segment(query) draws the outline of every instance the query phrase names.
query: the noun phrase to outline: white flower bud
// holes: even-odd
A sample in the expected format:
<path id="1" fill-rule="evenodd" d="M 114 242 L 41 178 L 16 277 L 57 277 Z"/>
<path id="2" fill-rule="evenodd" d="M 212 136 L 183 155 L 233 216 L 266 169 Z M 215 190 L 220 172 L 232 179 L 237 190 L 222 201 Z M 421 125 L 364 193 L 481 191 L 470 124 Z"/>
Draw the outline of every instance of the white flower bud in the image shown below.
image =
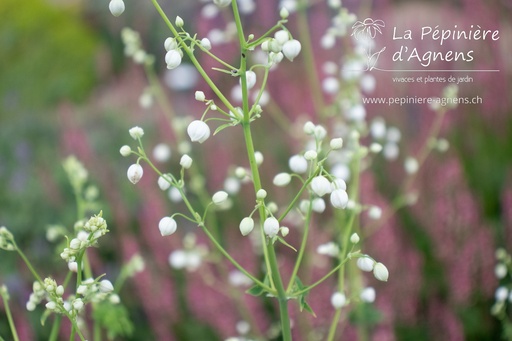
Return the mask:
<path id="1" fill-rule="evenodd" d="M 314 134 L 315 126 L 311 121 L 307 121 L 309 122 L 306 122 L 303 128 L 303 130 L 307 135 L 311 135 Z"/>
<path id="2" fill-rule="evenodd" d="M 499 279 L 504 279 L 507 274 L 508 270 L 506 265 L 502 263 L 500 263 L 496 265 L 495 268 L 494 273 L 495 271 L 495 276 Z"/>
<path id="3" fill-rule="evenodd" d="M 78 268 L 77 262 L 68 262 L 68 268 L 71 272 L 75 272 L 75 273 L 77 272 L 77 268 Z"/>
<path id="4" fill-rule="evenodd" d="M 419 167 L 419 163 L 418 162 L 415 158 L 411 157 L 407 157 L 404 163 L 404 168 L 407 174 L 414 174 L 418 171 Z"/>
<path id="5" fill-rule="evenodd" d="M 356 263 L 359 269 L 366 272 L 370 272 L 373 271 L 375 263 L 375 261 L 369 257 L 362 257 L 357 259 L 357 263 Z"/>
<path id="6" fill-rule="evenodd" d="M 250 71 L 246 71 L 245 76 L 246 74 L 246 79 L 247 89 L 252 89 L 256 83 L 257 80 L 255 72 L 248 70 Z M 240 86 L 241 84 L 241 78 L 240 80 Z"/>
<path id="7" fill-rule="evenodd" d="M 79 295 L 85 296 L 88 290 L 88 287 L 85 285 L 79 285 L 76 291 Z"/>
<path id="8" fill-rule="evenodd" d="M 74 300 L 72 304 L 74 309 L 78 311 L 79 311 L 83 308 L 84 304 L 82 300 L 83 299 L 78 298 Z"/>
<path id="9" fill-rule="evenodd" d="M 109 280 L 105 279 L 99 282 L 99 290 L 103 293 L 110 293 L 110 292 L 114 291 L 114 289 L 113 285 Z"/>
<path id="10" fill-rule="evenodd" d="M 138 183 L 141 178 L 142 178 L 143 174 L 143 168 L 138 164 L 133 164 L 128 168 L 127 175 L 127 176 L 130 182 L 131 182 L 134 184 Z"/>
<path id="11" fill-rule="evenodd" d="M 312 210 L 318 213 L 323 213 L 325 210 L 326 206 L 325 201 L 321 198 L 316 198 L 312 200 Z"/>
<path id="12" fill-rule="evenodd" d="M 214 4 L 218 6 L 219 7 L 226 7 L 230 5 L 231 4 L 231 0 L 213 0 Z"/>
<path id="13" fill-rule="evenodd" d="M 154 148 L 152 154 L 154 159 L 159 162 L 165 162 L 169 160 L 171 156 L 171 149 L 167 144 L 163 143 L 158 143 Z"/>
<path id="14" fill-rule="evenodd" d="M 56 293 L 58 296 L 62 296 L 64 293 L 64 287 L 61 285 L 59 285 L 56 289 Z"/>
<path id="15" fill-rule="evenodd" d="M 343 293 L 337 292 L 335 292 L 331 297 L 331 302 L 332 306 L 336 309 L 340 309 L 346 305 L 347 303 L 346 297 Z"/>
<path id="16" fill-rule="evenodd" d="M 280 228 L 281 234 L 284 238 L 285 237 L 288 235 L 290 231 L 288 227 L 283 226 L 283 227 Z"/>
<path id="17" fill-rule="evenodd" d="M 360 238 L 358 234 L 357 233 L 353 233 L 350 238 L 351 243 L 356 244 L 360 241 Z"/>
<path id="18" fill-rule="evenodd" d="M 125 157 L 129 156 L 131 153 L 131 147 L 127 145 L 125 145 L 120 148 L 120 154 Z"/>
<path id="19" fill-rule="evenodd" d="M 46 305 L 45 305 L 48 310 L 52 310 L 56 309 L 57 306 L 55 302 L 53 301 L 49 301 L 51 302 L 47 302 Z"/>
<path id="20" fill-rule="evenodd" d="M 270 217 L 265 220 L 264 225 L 264 231 L 267 236 L 271 238 L 275 237 L 279 231 L 279 222 L 276 218 L 272 217 Z"/>
<path id="21" fill-rule="evenodd" d="M 160 220 L 159 225 L 159 229 L 162 236 L 167 236 L 172 234 L 177 230 L 177 226 L 176 222 L 173 218 L 169 217 L 165 217 Z"/>
<path id="22" fill-rule="evenodd" d="M 235 175 L 240 179 L 244 179 L 247 174 L 247 172 L 245 168 L 241 167 L 237 167 L 235 170 Z"/>
<path id="23" fill-rule="evenodd" d="M 218 191 L 212 196 L 212 200 L 215 205 L 220 205 L 226 201 L 228 197 L 228 193 L 224 191 Z"/>
<path id="24" fill-rule="evenodd" d="M 249 217 L 244 217 L 240 223 L 239 227 L 240 231 L 243 236 L 246 236 L 253 230 L 254 226 L 254 221 L 253 219 Z"/>
<path id="25" fill-rule="evenodd" d="M 346 208 L 349 200 L 348 195 L 346 191 L 342 189 L 337 189 L 333 191 L 332 192 L 330 196 L 331 204 L 336 208 L 342 209 Z"/>
<path id="26" fill-rule="evenodd" d="M 260 199 L 261 200 L 266 198 L 267 197 L 267 193 L 264 189 L 260 189 L 256 194 L 257 199 Z"/>
<path id="27" fill-rule="evenodd" d="M 375 206 L 371 206 L 368 211 L 368 215 L 371 219 L 376 220 L 380 219 L 382 215 L 382 209 L 379 207 Z"/>
<path id="28" fill-rule="evenodd" d="M 184 25 L 184 23 L 183 19 L 179 16 L 177 16 L 175 21 L 175 25 L 180 28 Z"/>
<path id="29" fill-rule="evenodd" d="M 34 311 L 36 307 L 35 303 L 31 301 L 28 301 L 26 304 L 26 309 L 29 311 Z"/>
<path id="30" fill-rule="evenodd" d="M 109 4 L 109 9 L 112 15 L 116 17 L 120 16 L 124 11 L 125 9 L 125 5 L 123 1 L 121 0 L 111 0 Z"/>
<path id="31" fill-rule="evenodd" d="M 171 50 L 166 53 L 165 57 L 165 61 L 168 69 L 173 69 L 177 67 L 181 64 L 182 58 L 181 54 L 175 49 L 176 50 Z"/>
<path id="32" fill-rule="evenodd" d="M 270 38 L 272 39 L 268 40 L 268 47 L 269 51 L 270 51 L 276 54 L 281 52 L 282 46 L 276 39 Z"/>
<path id="33" fill-rule="evenodd" d="M 258 151 L 257 150 L 254 154 L 256 163 L 259 167 L 263 162 L 264 160 L 264 157 L 262 153 Z"/>
<path id="34" fill-rule="evenodd" d="M 375 139 L 379 140 L 384 138 L 386 134 L 386 125 L 384 120 L 380 117 L 377 117 L 372 120 L 372 122 L 370 126 L 370 130 L 371 136 Z"/>
<path id="35" fill-rule="evenodd" d="M 210 130 L 208 126 L 205 122 L 198 120 L 194 120 L 194 121 L 190 123 L 187 129 L 187 132 L 192 142 L 196 142 L 203 143 L 210 135 Z"/>
<path id="36" fill-rule="evenodd" d="M 206 101 L 205 100 L 205 95 L 203 91 L 196 91 L 195 94 L 195 100 L 202 102 Z"/>
<path id="37" fill-rule="evenodd" d="M 110 303 L 116 305 L 114 304 L 118 304 L 120 303 L 120 299 L 119 295 L 115 294 L 111 294 L 108 299 Z"/>
<path id="38" fill-rule="evenodd" d="M 276 203 L 274 202 L 269 202 L 267 205 L 267 209 L 272 213 L 276 213 L 278 211 L 278 207 Z"/>
<path id="39" fill-rule="evenodd" d="M 312 150 L 309 150 L 304 153 L 304 158 L 308 161 L 312 161 L 316 159 L 318 155 L 316 154 L 318 153 Z"/>
<path id="40" fill-rule="evenodd" d="M 202 38 L 200 42 L 200 45 L 207 50 L 210 50 L 212 47 L 210 40 L 207 38 Z"/>
<path id="41" fill-rule="evenodd" d="M 502 302 L 506 300 L 508 296 L 508 289 L 505 287 L 501 286 L 497 288 L 495 292 L 495 298 L 497 302 Z"/>
<path id="42" fill-rule="evenodd" d="M 171 185 L 171 178 L 167 175 L 163 174 L 165 175 L 159 177 L 158 180 L 158 185 L 160 189 L 164 191 L 168 189 Z"/>
<path id="43" fill-rule="evenodd" d="M 317 176 L 311 180 L 311 187 L 314 193 L 321 197 L 322 196 L 326 194 L 331 192 L 331 185 L 328 179 L 323 176 Z"/>
<path id="44" fill-rule="evenodd" d="M 300 53 L 301 49 L 301 43 L 297 40 L 293 39 L 284 43 L 282 50 L 285 57 L 291 61 L 293 61 L 296 56 Z"/>
<path id="45" fill-rule="evenodd" d="M 319 245 L 317 248 L 316 252 L 322 255 L 327 255 L 331 257 L 337 257 L 339 253 L 339 249 L 338 245 L 333 242 L 327 242 L 329 243 Z"/>
<path id="46" fill-rule="evenodd" d="M 286 173 L 283 172 L 276 175 L 273 180 L 273 184 L 276 186 L 283 187 L 289 184 L 291 180 L 291 178 L 290 174 Z"/>
<path id="47" fill-rule="evenodd" d="M 279 44 L 282 45 L 288 41 L 290 39 L 289 34 L 286 30 L 280 30 L 276 32 L 275 31 L 274 37 Z"/>
<path id="48" fill-rule="evenodd" d="M 322 126 L 321 125 L 317 125 L 314 130 L 314 135 L 318 140 L 322 140 L 326 137 L 327 133 L 326 129 Z"/>
<path id="49" fill-rule="evenodd" d="M 129 133 L 131 137 L 135 140 L 139 139 L 140 138 L 144 135 L 144 133 L 143 129 L 137 126 L 134 127 L 130 129 L 129 128 Z"/>
<path id="50" fill-rule="evenodd" d="M 301 174 L 306 172 L 308 168 L 308 164 L 306 159 L 303 156 L 299 155 L 293 155 L 289 160 L 289 166 L 292 171 L 292 172 L 296 173 Z"/>
<path id="51" fill-rule="evenodd" d="M 280 16 L 283 20 L 284 19 L 288 18 L 289 14 L 288 10 L 284 7 L 282 7 L 280 11 Z"/>
<path id="52" fill-rule="evenodd" d="M 376 154 L 380 152 L 383 148 L 381 144 L 377 143 L 372 143 L 370 146 L 370 150 L 371 152 Z"/>
<path id="53" fill-rule="evenodd" d="M 330 141 L 330 145 L 331 149 L 335 150 L 340 149 L 342 148 L 343 144 L 343 139 L 341 138 L 335 138 Z"/>
<path id="54" fill-rule="evenodd" d="M 360 297 L 363 302 L 372 303 L 375 301 L 376 295 L 375 289 L 371 287 L 368 287 L 363 289 L 360 295 Z"/>
<path id="55" fill-rule="evenodd" d="M 373 269 L 373 273 L 375 278 L 381 281 L 387 282 L 388 280 L 389 274 L 388 270 L 385 266 L 385 265 L 379 262 L 377 263 L 376 263 Z"/>
<path id="56" fill-rule="evenodd" d="M 346 190 L 347 186 L 346 187 L 346 183 L 343 179 L 339 178 L 336 178 L 331 184 L 332 191 L 333 190 L 339 189 Z"/>
<path id="57" fill-rule="evenodd" d="M 166 51 L 174 50 L 178 48 L 178 44 L 175 38 L 171 37 L 168 37 L 164 42 L 164 47 Z"/>

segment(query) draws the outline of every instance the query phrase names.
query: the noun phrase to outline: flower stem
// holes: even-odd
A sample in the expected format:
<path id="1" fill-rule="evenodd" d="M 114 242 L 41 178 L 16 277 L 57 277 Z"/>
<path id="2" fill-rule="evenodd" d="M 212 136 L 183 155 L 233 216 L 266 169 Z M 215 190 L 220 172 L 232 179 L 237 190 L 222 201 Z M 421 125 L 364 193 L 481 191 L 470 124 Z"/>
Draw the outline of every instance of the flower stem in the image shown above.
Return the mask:
<path id="1" fill-rule="evenodd" d="M 19 341 L 19 338 L 17 332 L 12 315 L 10 309 L 8 302 L 9 300 L 9 296 L 6 287 L 2 287 L 1 289 L 0 287 L 0 292 L 4 303 L 5 311 L 11 331 L 13 338 L 14 341 Z"/>

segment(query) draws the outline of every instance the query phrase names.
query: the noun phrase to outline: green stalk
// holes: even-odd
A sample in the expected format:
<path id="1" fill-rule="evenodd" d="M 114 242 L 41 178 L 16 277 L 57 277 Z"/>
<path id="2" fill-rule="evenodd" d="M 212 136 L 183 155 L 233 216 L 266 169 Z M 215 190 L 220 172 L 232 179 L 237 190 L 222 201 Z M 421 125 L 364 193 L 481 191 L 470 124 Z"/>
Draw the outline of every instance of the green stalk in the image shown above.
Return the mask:
<path id="1" fill-rule="evenodd" d="M 247 44 L 245 40 L 242 26 L 236 0 L 232 0 L 232 4 L 233 12 L 239 38 L 241 54 L 240 73 L 242 87 L 243 107 L 243 111 L 244 117 L 242 123 L 246 145 L 253 181 L 255 193 L 262 189 L 258 167 L 255 158 L 255 153 L 250 124 L 247 83 L 245 75 L 246 69 L 246 62 Z M 292 341 L 291 332 L 290 320 L 288 312 L 288 300 L 279 269 L 273 243 L 269 241 L 266 246 L 267 255 L 270 268 L 270 275 L 277 291 L 277 297 L 279 305 L 280 316 L 283 341 Z M 262 205 L 259 209 L 260 222 L 262 225 L 266 217 L 265 209 Z"/>
<path id="2" fill-rule="evenodd" d="M 19 341 L 19 338 L 17 332 L 12 315 L 10 309 L 8 302 L 9 300 L 9 295 L 5 286 L 3 286 L 0 290 L 1 295 L 4 303 L 5 311 L 11 331 L 13 338 L 14 341 Z"/>

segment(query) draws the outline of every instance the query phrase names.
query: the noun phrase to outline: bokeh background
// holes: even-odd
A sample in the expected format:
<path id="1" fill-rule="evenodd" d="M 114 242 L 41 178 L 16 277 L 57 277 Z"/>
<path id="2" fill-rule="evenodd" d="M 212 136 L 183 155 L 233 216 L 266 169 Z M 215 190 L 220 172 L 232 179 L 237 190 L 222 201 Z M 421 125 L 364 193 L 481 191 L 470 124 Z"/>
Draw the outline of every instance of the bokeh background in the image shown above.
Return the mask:
<path id="1" fill-rule="evenodd" d="M 187 225 L 171 238 L 161 238 L 156 227 L 160 219 L 178 206 L 156 187 L 156 177 L 148 171 L 137 187 L 126 181 L 126 170 L 131 162 L 119 156 L 119 146 L 131 142 L 127 130 L 137 124 L 145 129 L 145 144 L 149 149 L 162 141 L 171 145 L 173 155 L 169 163 L 160 165 L 172 169 L 179 159 L 168 118 L 157 105 L 144 109 L 138 102 L 148 83 L 143 68 L 124 56 L 120 33 L 124 26 L 139 31 L 145 49 L 156 57 L 155 69 L 177 116 L 201 117 L 202 107 L 192 99 L 195 89 L 207 92 L 198 75 L 186 68 L 169 73 L 165 68 L 163 42 L 168 33 L 149 1 L 126 1 L 126 13 L 114 19 L 108 11 L 108 1 L 1 0 L 0 9 L 0 225 L 7 226 L 42 273 L 59 273 L 64 265 L 44 235 L 49 224 L 73 225 L 77 211 L 61 160 L 72 154 L 82 161 L 100 192 L 100 202 L 111 231 L 90 258 L 96 273 L 117 274 L 122 263 L 138 252 L 146 260 L 146 269 L 129 282 L 120 294 L 137 326 L 129 340 L 220 340 L 236 334 L 235 324 L 241 319 L 199 272 L 175 271 L 167 264 L 170 252 L 183 247 L 184 232 L 196 230 Z M 440 134 L 451 143 L 447 153 L 432 153 L 413 185 L 420 194 L 417 204 L 400 210 L 365 241 L 365 248 L 387 265 L 391 275 L 389 283 L 370 283 L 378 290 L 372 319 L 368 319 L 366 336 L 373 340 L 499 340 L 503 326 L 490 313 L 499 280 L 494 276 L 495 252 L 500 246 L 512 252 L 512 58 L 512 2 L 508 0 L 399 1 L 346 1 L 342 4 L 361 19 L 369 16 L 384 20 L 388 26 L 420 27 L 425 25 L 474 24 L 500 30 L 500 40 L 491 45 L 486 42 L 475 45 L 480 57 L 473 67 L 501 69 L 499 73 L 474 74 L 474 82 L 460 87 L 460 95 L 483 97 L 483 104 L 460 106 L 449 113 Z M 282 116 L 267 115 L 254 125 L 257 149 L 267 152 L 263 169 L 264 180 L 270 182 L 277 169 L 285 170 L 289 155 L 301 150 L 293 123 L 316 119 L 311 89 L 304 80 L 304 60 L 300 57 L 272 72 L 269 89 L 275 102 L 266 109 L 271 114 L 278 105 Z M 393 162 L 378 158 L 362 178 L 362 201 L 388 208 L 403 180 L 402 157 L 416 153 L 425 140 L 434 115 L 426 105 L 386 106 L 369 104 L 366 108 L 368 122 L 378 115 L 401 130 L 400 157 Z M 39 313 L 28 313 L 24 307 L 31 290 L 31 277 L 15 254 L 0 253 L 0 281 L 10 287 L 11 305 L 22 340 L 45 340 L 50 332 L 39 324 Z M 246 165 L 238 129 L 230 129 L 191 151 L 205 171 L 206 188 L 212 193 L 222 187 L 225 178 L 238 165 Z M 319 45 L 335 13 L 322 1 L 315 2 L 307 12 L 319 79 L 326 78 L 321 69 L 326 61 L 339 61 L 346 50 L 341 46 L 326 50 Z M 204 1 L 172 1 L 161 2 L 171 18 L 178 14 L 185 19 L 187 29 L 204 37 L 215 27 L 225 28 L 224 14 L 204 18 Z M 375 73 L 376 87 L 371 96 L 440 96 L 443 84 L 403 86 L 391 83 L 389 74 Z M 220 214 L 229 250 L 246 265 L 256 266 L 246 250 L 250 245 L 236 242 L 239 219 L 254 204 L 240 202 L 235 213 Z M 253 12 L 243 16 L 244 23 L 258 34 L 278 20 L 279 1 L 257 1 Z M 263 305 L 247 299 L 262 329 L 271 326 L 275 311 L 271 303 Z M 313 310 L 328 310 L 332 282 L 310 299 Z M 237 59 L 235 46 L 223 43 L 213 50 L 234 63 Z M 219 75 L 215 76 L 227 93 L 237 81 Z M 6 316 L 0 307 L 0 336 L 8 337 Z M 313 321 L 313 325 L 323 325 L 332 316 L 326 312 Z M 355 328 L 347 327 L 345 340 L 357 340 Z M 296 33 L 297 17 L 292 14 L 288 28 Z M 207 246 L 204 236 L 198 234 L 196 243 Z M 320 235 L 311 248 L 326 241 Z M 322 99 L 327 103 L 333 99 L 326 94 Z M 241 198 L 251 190 L 242 188 Z M 289 262 L 286 251 L 282 264 Z M 394 42 L 381 40 L 388 47 Z"/>

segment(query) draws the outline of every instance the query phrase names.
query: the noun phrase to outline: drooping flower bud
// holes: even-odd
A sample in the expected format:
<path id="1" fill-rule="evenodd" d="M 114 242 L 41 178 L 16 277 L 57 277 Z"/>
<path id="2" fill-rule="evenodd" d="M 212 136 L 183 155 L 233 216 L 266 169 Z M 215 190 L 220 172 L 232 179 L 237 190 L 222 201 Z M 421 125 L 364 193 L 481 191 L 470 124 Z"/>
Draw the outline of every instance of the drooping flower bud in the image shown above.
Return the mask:
<path id="1" fill-rule="evenodd" d="M 326 194 L 331 192 L 331 185 L 328 179 L 323 176 L 319 175 L 321 176 L 316 176 L 311 182 L 311 187 L 314 192 L 320 197 Z"/>
<path id="2" fill-rule="evenodd" d="M 369 257 L 362 257 L 357 259 L 357 263 L 356 263 L 359 269 L 366 272 L 370 272 L 373 271 L 375 263 L 375 261 Z"/>
<path id="3" fill-rule="evenodd" d="M 304 173 L 307 171 L 308 165 L 307 161 L 303 156 L 299 155 L 293 155 L 289 160 L 289 166 L 292 171 L 292 172 L 300 174 Z"/>
<path id="4" fill-rule="evenodd" d="M 271 238 L 275 237 L 279 231 L 279 222 L 276 218 L 272 217 L 270 217 L 265 220 L 264 225 L 264 231 L 267 236 Z"/>
<path id="5" fill-rule="evenodd" d="M 165 217 L 160 220 L 159 225 L 159 229 L 162 236 L 167 236 L 172 234 L 177 230 L 177 226 L 176 222 L 173 218 L 169 217 Z"/>
<path id="6" fill-rule="evenodd" d="M 290 174 L 286 173 L 283 172 L 276 175 L 273 180 L 274 185 L 281 187 L 283 187 L 289 184 L 291 180 L 291 178 Z"/>
<path id="7" fill-rule="evenodd" d="M 143 174 L 143 168 L 138 164 L 133 164 L 128 168 L 127 175 L 128 179 L 134 184 L 138 183 L 141 178 L 142 178 Z"/>
<path id="8" fill-rule="evenodd" d="M 282 50 L 282 51 L 285 56 L 285 57 L 291 61 L 293 61 L 296 56 L 300 53 L 301 49 L 301 45 L 299 41 L 294 39 L 293 39 L 284 43 Z"/>
<path id="9" fill-rule="evenodd" d="M 228 197 L 228 193 L 224 191 L 217 191 L 212 197 L 213 204 L 220 205 L 226 201 Z"/>
<path id="10" fill-rule="evenodd" d="M 240 231 L 243 236 L 246 236 L 253 230 L 254 226 L 254 221 L 253 219 L 249 217 L 244 217 L 240 223 L 239 227 Z"/>
<path id="11" fill-rule="evenodd" d="M 332 306 L 336 309 L 340 309 L 346 305 L 347 303 L 346 297 L 343 293 L 339 292 L 335 292 L 331 297 L 331 302 Z"/>
<path id="12" fill-rule="evenodd" d="M 165 56 L 165 60 L 168 69 L 173 69 L 177 67 L 181 64 L 182 58 L 181 54 L 177 51 L 179 50 L 174 49 L 167 52 Z"/>
<path id="13" fill-rule="evenodd" d="M 187 169 L 191 167 L 193 161 L 191 157 L 186 154 L 185 154 L 181 157 L 180 164 L 183 168 Z"/>
<path id="14" fill-rule="evenodd" d="M 349 200 L 348 195 L 346 191 L 342 189 L 337 189 L 333 191 L 332 192 L 330 196 L 331 204 L 336 208 L 342 209 L 346 208 Z"/>
<path id="15" fill-rule="evenodd" d="M 187 129 L 187 132 L 192 142 L 197 142 L 202 143 L 207 140 L 210 135 L 210 130 L 208 126 L 205 122 L 198 120 L 194 120 L 194 121 L 190 123 Z"/>
<path id="16" fill-rule="evenodd" d="M 376 263 L 373 269 L 373 273 L 376 279 L 380 280 L 381 281 L 387 282 L 389 276 L 389 272 L 385 265 L 379 262 L 377 263 Z"/>
<path id="17" fill-rule="evenodd" d="M 112 15 L 116 17 L 120 16 L 124 11 L 125 9 L 125 5 L 123 1 L 124 0 L 111 0 L 109 4 L 109 9 Z"/>

